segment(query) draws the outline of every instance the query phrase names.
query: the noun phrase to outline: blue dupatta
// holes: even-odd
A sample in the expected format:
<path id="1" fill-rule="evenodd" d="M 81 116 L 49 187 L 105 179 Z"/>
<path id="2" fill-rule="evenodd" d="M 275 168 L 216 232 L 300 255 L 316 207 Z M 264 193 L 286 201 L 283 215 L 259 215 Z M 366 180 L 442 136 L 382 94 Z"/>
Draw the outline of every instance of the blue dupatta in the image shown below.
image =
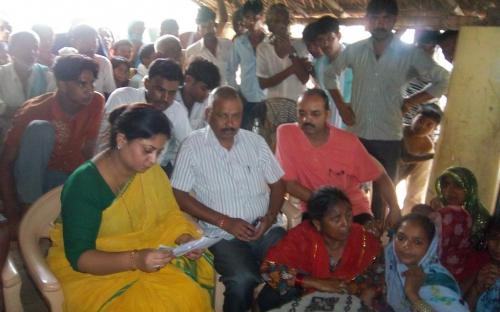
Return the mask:
<path id="1" fill-rule="evenodd" d="M 495 283 L 489 288 L 484 292 L 482 293 L 477 302 L 476 307 L 476 312 L 491 312 L 500 311 L 500 279 L 497 279 Z"/>
<path id="2" fill-rule="evenodd" d="M 439 263 L 438 251 L 439 235 L 437 231 L 425 255 L 421 260 L 419 264 L 427 276 L 419 292 L 420 297 L 436 311 L 443 312 L 464 312 L 469 311 L 468 306 L 462 298 L 460 289 L 456 281 L 448 270 Z M 407 266 L 400 262 L 395 253 L 394 246 L 394 237 L 391 242 L 385 247 L 385 274 L 387 289 L 387 302 L 396 312 L 411 312 L 411 303 L 406 297 L 404 290 L 405 277 L 402 274 L 408 270 Z"/>

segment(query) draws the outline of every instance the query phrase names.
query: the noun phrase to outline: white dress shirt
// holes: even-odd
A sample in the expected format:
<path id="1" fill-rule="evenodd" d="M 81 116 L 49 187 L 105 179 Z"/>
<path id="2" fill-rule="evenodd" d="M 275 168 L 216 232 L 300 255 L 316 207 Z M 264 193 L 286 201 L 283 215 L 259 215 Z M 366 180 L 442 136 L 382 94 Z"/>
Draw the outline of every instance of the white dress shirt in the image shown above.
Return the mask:
<path id="1" fill-rule="evenodd" d="M 240 129 L 235 137 L 234 145 L 229 151 L 221 145 L 209 125 L 207 127 L 194 131 L 183 143 L 179 151 L 172 179 L 173 188 L 186 192 L 193 192 L 196 199 L 209 208 L 234 218 L 240 218 L 250 223 L 263 216 L 267 213 L 269 207 L 270 193 L 269 185 L 277 182 L 285 174 L 264 139 L 260 136 L 249 131 Z M 233 236 L 211 224 L 204 222 L 199 223 L 208 235 L 219 236 L 229 239 Z"/>
<path id="2" fill-rule="evenodd" d="M 197 57 L 200 57 L 209 61 L 216 65 L 218 67 L 221 78 L 220 85 L 224 85 L 227 84 L 227 76 L 228 78 L 227 70 L 229 70 L 229 64 L 231 55 L 232 47 L 232 42 L 225 38 L 217 38 L 218 42 L 215 57 L 212 53 L 204 44 L 204 40 L 203 38 L 191 45 L 186 49 L 186 56 L 188 64 Z"/>

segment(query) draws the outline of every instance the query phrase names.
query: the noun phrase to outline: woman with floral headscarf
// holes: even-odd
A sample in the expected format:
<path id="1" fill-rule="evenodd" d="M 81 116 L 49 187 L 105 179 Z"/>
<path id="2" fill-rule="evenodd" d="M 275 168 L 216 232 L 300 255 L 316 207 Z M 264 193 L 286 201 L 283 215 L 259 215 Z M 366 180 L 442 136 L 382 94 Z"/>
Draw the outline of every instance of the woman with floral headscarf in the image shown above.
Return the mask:
<path id="1" fill-rule="evenodd" d="M 392 240 L 385 248 L 385 280 L 387 288 L 387 302 L 395 312 L 462 312 L 469 311 L 467 304 L 462 298 L 460 289 L 456 281 L 450 273 L 439 261 L 438 252 L 439 234 L 431 220 L 424 216 L 414 213 L 410 213 L 402 218 L 396 228 L 395 234 Z"/>
<path id="2" fill-rule="evenodd" d="M 436 182 L 436 190 L 438 197 L 431 202 L 431 206 L 438 211 L 440 217 L 441 245 L 441 253 L 440 258 L 442 263 L 455 277 L 460 283 L 477 270 L 475 265 L 477 257 L 475 251 L 484 249 L 485 244 L 484 235 L 484 231 L 489 218 L 489 213 L 481 203 L 478 197 L 478 186 L 477 181 L 474 175 L 469 169 L 461 167 L 452 167 L 445 170 L 439 177 Z"/>

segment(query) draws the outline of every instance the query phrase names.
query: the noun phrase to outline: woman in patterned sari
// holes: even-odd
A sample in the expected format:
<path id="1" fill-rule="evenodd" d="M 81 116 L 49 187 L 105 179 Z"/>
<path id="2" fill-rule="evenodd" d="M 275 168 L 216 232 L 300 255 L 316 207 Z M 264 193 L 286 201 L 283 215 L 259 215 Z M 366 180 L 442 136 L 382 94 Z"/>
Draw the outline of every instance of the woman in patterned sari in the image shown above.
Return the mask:
<path id="1" fill-rule="evenodd" d="M 270 249 L 261 267 L 261 271 L 267 284 L 261 292 L 258 299 L 258 303 L 262 310 L 273 309 L 306 293 L 317 291 L 333 293 L 346 293 L 360 297 L 364 303 L 373 306 L 373 299 L 382 293 L 383 279 L 383 267 L 377 260 L 378 256 L 382 250 L 380 242 L 360 225 L 352 223 L 352 216 L 351 205 L 346 195 L 340 190 L 330 187 L 324 187 L 316 191 L 307 203 L 310 220 L 303 221 L 300 225 L 290 230 L 282 240 Z"/>
<path id="2" fill-rule="evenodd" d="M 158 155 L 170 134 L 169 122 L 163 113 L 146 104 L 137 104 L 118 108 L 110 114 L 109 120 L 112 125 L 110 147 L 77 169 L 65 183 L 61 196 L 62 206 L 61 219 L 51 233 L 53 245 L 49 251 L 48 260 L 50 266 L 62 285 L 64 296 L 64 310 L 69 311 L 211 311 L 210 291 L 213 284 L 213 273 L 210 254 L 195 251 L 177 259 L 170 250 L 157 250 L 160 244 L 171 246 L 184 243 L 200 236 L 195 226 L 181 213 L 175 200 L 168 180 L 161 167 L 155 164 Z"/>

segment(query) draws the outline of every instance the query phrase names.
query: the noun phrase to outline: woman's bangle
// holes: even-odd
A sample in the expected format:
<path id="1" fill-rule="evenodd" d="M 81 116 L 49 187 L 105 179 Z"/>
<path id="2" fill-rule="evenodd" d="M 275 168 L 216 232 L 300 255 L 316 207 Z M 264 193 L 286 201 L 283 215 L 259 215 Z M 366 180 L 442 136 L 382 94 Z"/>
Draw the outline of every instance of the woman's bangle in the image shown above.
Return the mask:
<path id="1" fill-rule="evenodd" d="M 222 229 L 224 229 L 224 225 L 226 222 L 227 217 L 228 216 L 224 215 L 223 216 L 218 222 L 217 226 Z"/>
<path id="2" fill-rule="evenodd" d="M 137 270 L 136 258 L 137 250 L 135 249 L 129 253 L 129 259 L 131 270 L 133 271 Z"/>
<path id="3" fill-rule="evenodd" d="M 427 304 L 424 300 L 421 299 L 412 304 L 412 312 L 432 312 L 434 311 L 431 306 Z"/>
<path id="4" fill-rule="evenodd" d="M 303 288 L 304 276 L 304 274 L 298 273 L 297 273 L 295 277 L 295 284 L 293 284 L 297 287 Z"/>

